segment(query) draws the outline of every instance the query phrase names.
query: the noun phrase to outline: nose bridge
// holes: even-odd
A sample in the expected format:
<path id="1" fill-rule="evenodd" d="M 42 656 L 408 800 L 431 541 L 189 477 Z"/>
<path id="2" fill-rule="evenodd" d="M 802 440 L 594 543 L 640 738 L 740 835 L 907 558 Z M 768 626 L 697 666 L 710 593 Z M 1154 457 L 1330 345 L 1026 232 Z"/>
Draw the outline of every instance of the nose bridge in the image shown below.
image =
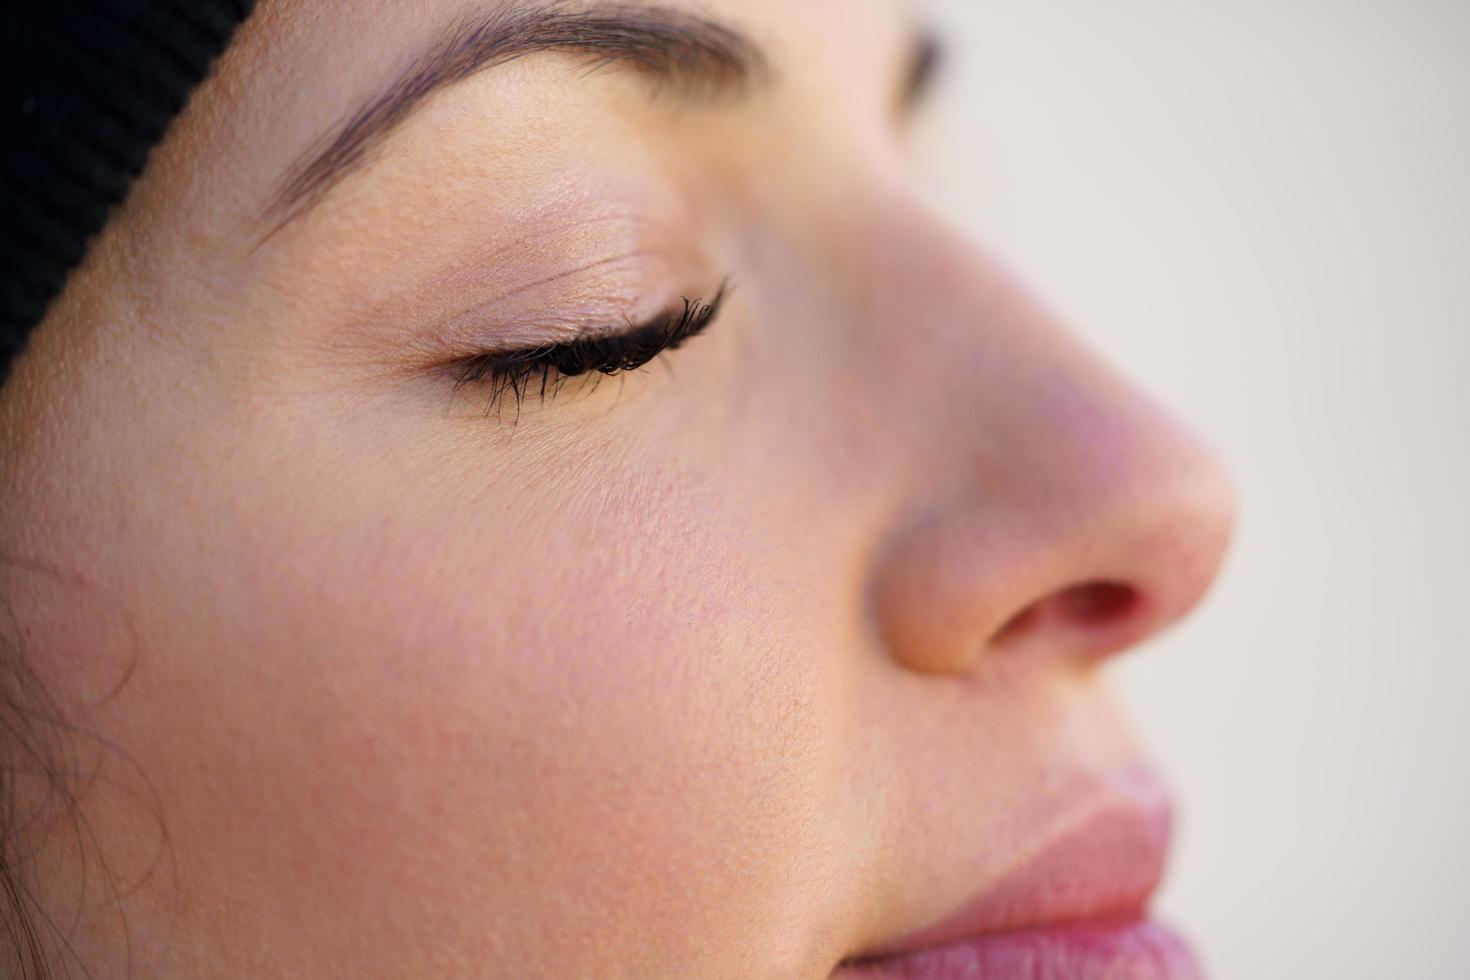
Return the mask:
<path id="1" fill-rule="evenodd" d="M 987 650 L 1028 646 L 1094 658 L 1130 646 L 1183 615 L 1202 597 L 1222 561 L 1233 524 L 1234 493 L 1219 462 L 1194 434 L 1081 345 L 1004 269 L 929 216 L 910 213 L 887 230 L 882 248 L 868 251 L 869 310 L 865 345 L 908 409 L 894 416 L 915 463 L 874 577 L 873 604 L 890 655 L 908 668 L 933 673 L 964 672 Z"/>

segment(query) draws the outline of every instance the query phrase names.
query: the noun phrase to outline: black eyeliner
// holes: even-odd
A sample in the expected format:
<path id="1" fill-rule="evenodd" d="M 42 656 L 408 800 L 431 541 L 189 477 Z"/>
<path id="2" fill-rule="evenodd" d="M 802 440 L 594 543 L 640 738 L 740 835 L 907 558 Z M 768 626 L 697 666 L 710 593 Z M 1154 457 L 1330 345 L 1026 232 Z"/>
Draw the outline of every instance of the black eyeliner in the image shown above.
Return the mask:
<path id="1" fill-rule="evenodd" d="M 515 399 L 517 406 L 534 390 L 542 400 L 555 395 L 567 381 L 591 374 L 611 376 L 641 369 L 665 352 L 676 349 L 708 328 L 718 314 L 729 291 L 728 279 L 709 302 L 682 298 L 682 307 L 622 333 L 578 338 L 569 341 L 505 352 L 476 354 L 456 364 L 455 389 L 479 384 L 490 388 L 489 408 L 495 408 L 508 395 Z"/>

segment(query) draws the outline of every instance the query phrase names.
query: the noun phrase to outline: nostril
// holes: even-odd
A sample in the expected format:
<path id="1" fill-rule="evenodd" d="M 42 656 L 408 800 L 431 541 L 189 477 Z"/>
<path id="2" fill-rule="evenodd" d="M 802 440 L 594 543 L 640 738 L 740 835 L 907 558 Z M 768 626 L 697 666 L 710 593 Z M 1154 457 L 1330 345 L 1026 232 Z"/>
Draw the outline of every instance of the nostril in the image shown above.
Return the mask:
<path id="1" fill-rule="evenodd" d="M 1100 581 L 1081 584 L 1056 592 L 1026 607 L 1010 619 L 992 638 L 992 643 L 1001 643 L 1028 632 L 1044 623 L 1075 629 L 1095 631 L 1115 626 L 1134 616 L 1141 603 L 1141 595 L 1133 587 L 1117 583 Z"/>
<path id="2" fill-rule="evenodd" d="M 1108 582 L 1094 582 L 1071 587 L 1056 595 L 1053 600 L 1057 617 L 1067 625 L 1092 629 L 1110 626 L 1128 618 L 1137 608 L 1140 598 L 1138 591 L 1127 585 Z"/>

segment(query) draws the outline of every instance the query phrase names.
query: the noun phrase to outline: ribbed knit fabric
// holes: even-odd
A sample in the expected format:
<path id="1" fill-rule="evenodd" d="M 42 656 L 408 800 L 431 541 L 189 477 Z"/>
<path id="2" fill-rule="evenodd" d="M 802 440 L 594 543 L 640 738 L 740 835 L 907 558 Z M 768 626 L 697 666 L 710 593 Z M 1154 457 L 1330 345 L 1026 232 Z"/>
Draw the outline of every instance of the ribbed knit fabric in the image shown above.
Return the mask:
<path id="1" fill-rule="evenodd" d="M 4 155 L 0 192 L 0 384 L 4 383 L 12 362 L 96 234 L 144 166 L 150 152 L 254 5 L 254 0 L 8 0 L 0 20 L 0 155 Z"/>

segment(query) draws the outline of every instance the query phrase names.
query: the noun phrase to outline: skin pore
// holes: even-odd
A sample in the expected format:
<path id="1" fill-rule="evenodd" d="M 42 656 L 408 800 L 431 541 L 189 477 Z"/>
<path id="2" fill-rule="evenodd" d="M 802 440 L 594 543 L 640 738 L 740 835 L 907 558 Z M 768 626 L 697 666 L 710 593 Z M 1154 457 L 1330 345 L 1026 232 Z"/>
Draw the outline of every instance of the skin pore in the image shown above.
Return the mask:
<path id="1" fill-rule="evenodd" d="M 99 976 L 827 978 L 843 961 L 928 925 L 1007 871 L 1040 834 L 1119 800 L 1160 793 L 1098 676 L 1101 665 L 1187 613 L 1214 577 L 1231 530 L 1232 492 L 1217 463 L 1186 429 L 1093 357 L 993 260 L 922 205 L 904 146 L 916 52 L 913 11 L 895 0 L 665 0 L 661 7 L 593 3 L 507 7 L 496 0 L 265 0 L 185 112 L 0 391 L 0 575 L 8 641 L 56 703 L 76 802 L 63 813 L 40 778 L 16 778 L 29 888 L 70 949 L 56 955 Z M 562 378 L 545 397 L 464 379 L 465 359 L 609 336 L 715 297 L 729 284 L 710 325 L 639 372 Z M 527 16 L 518 54 L 447 72 L 467 25 Z M 598 55 L 565 32 L 639 23 L 653 49 Z M 372 111 L 438 55 L 442 82 L 384 124 Z M 690 33 L 730 45 L 730 63 L 683 50 Z"/>

